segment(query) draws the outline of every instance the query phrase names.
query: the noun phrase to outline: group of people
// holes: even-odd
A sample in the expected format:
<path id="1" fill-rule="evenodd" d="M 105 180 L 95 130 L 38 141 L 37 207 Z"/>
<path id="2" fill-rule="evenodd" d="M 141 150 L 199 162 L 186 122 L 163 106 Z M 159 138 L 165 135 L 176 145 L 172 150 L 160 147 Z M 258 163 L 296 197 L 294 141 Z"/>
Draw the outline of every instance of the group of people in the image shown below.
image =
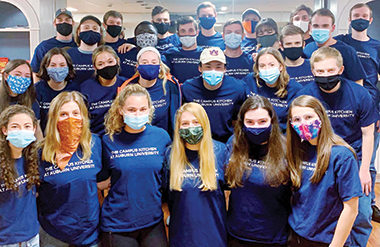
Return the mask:
<path id="1" fill-rule="evenodd" d="M 123 16 L 118 11 L 108 11 L 102 21 L 91 14 L 82 18 L 73 34 L 74 19 L 67 9 L 57 9 L 54 22 L 58 35 L 37 45 L 31 64 L 21 59 L 10 60 L 2 72 L 0 91 L 0 246 L 56 247 L 87 246 L 96 247 L 143 246 L 230 246 L 291 246 L 366 246 L 372 229 L 371 220 L 380 222 L 380 212 L 375 203 L 374 187 L 376 178 L 374 162 L 379 141 L 379 113 L 380 93 L 376 86 L 380 71 L 380 42 L 369 37 L 367 30 L 373 19 L 370 7 L 362 3 L 354 5 L 348 14 L 353 33 L 333 37 L 335 18 L 329 9 L 312 10 L 304 5 L 297 6 L 291 14 L 289 24 L 279 30 L 273 18 L 262 18 L 258 10 L 250 8 L 243 12 L 242 21 L 231 19 L 224 24 L 222 34 L 214 30 L 217 14 L 215 6 L 210 2 L 203 2 L 197 7 L 196 16 L 200 24 L 190 15 L 177 20 L 177 34 L 169 33 L 172 24 L 168 10 L 160 6 L 153 8 L 151 21 L 143 21 L 136 26 L 133 38 L 126 38 L 123 32 Z M 168 204 L 170 214 L 168 240 L 166 235 L 162 206 L 163 202 Z M 106 195 L 101 205 L 98 197 Z"/>

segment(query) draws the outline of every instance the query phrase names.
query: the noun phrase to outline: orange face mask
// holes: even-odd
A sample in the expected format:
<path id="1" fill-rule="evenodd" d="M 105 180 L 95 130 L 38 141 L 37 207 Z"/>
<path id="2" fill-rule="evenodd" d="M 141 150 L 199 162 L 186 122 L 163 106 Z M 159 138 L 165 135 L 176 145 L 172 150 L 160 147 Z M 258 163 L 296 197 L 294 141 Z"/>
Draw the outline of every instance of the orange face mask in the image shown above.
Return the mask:
<path id="1" fill-rule="evenodd" d="M 62 171 L 68 163 L 71 158 L 73 154 L 77 149 L 81 138 L 82 130 L 82 123 L 83 123 L 82 119 L 70 118 L 57 122 L 57 126 L 60 137 L 61 143 L 60 149 L 56 152 L 57 165 Z"/>
<path id="2" fill-rule="evenodd" d="M 255 32 L 255 28 L 258 22 L 256 21 L 244 21 L 242 24 L 244 28 L 247 33 L 253 33 Z"/>

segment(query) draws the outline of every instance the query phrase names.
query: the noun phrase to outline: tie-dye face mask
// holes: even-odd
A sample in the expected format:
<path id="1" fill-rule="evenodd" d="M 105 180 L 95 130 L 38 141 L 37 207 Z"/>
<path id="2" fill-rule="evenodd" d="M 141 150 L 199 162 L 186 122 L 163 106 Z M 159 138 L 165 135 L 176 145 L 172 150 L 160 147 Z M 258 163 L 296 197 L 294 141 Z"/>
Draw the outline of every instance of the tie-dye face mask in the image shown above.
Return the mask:
<path id="1" fill-rule="evenodd" d="M 292 122 L 292 126 L 293 128 L 302 140 L 310 141 L 311 140 L 317 137 L 321 128 L 321 121 L 318 119 L 315 120 L 310 122 L 298 124 L 293 124 Z"/>

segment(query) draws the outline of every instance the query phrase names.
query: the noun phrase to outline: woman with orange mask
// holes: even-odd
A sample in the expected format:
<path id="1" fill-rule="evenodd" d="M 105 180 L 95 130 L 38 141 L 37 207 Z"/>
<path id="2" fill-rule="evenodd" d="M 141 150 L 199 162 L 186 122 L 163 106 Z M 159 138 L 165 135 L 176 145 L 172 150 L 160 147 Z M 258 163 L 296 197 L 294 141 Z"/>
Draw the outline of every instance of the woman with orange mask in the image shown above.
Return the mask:
<path id="1" fill-rule="evenodd" d="M 67 247 L 72 245 L 79 246 L 97 246 L 99 217 L 100 208 L 97 196 L 97 185 L 96 178 L 102 167 L 101 162 L 101 139 L 95 135 L 91 134 L 87 108 L 80 93 L 74 92 L 63 92 L 54 98 L 50 106 L 46 131 L 46 136 L 42 143 L 40 167 L 41 184 L 38 197 L 39 219 L 41 226 L 40 232 L 41 246 Z"/>

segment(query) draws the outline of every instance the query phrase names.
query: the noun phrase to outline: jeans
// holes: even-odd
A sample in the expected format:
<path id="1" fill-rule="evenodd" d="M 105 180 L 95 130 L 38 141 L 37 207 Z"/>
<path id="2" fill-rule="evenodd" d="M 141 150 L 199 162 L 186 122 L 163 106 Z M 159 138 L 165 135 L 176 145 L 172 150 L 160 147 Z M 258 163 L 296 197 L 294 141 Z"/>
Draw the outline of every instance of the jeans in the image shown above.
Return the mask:
<path id="1" fill-rule="evenodd" d="M 61 241 L 51 236 L 45 231 L 44 231 L 42 227 L 40 227 L 40 241 L 41 247 L 68 247 L 73 246 L 69 244 Z M 94 244 L 96 245 L 92 245 L 91 247 L 98 247 L 98 244 Z"/>
<path id="2" fill-rule="evenodd" d="M 29 240 L 24 242 L 14 244 L 0 245 L 0 247 L 38 247 L 40 246 L 39 241 L 39 234 L 36 235 L 36 236 Z"/>
<path id="3" fill-rule="evenodd" d="M 377 172 L 375 166 L 375 162 L 378 146 L 379 148 L 380 134 L 380 133 L 376 131 L 376 127 L 375 129 L 374 138 L 374 143 L 373 154 L 371 160 L 370 167 L 370 171 L 372 183 L 371 192 L 371 205 L 376 205 L 375 198 L 376 200 L 375 191 L 376 176 Z"/>

